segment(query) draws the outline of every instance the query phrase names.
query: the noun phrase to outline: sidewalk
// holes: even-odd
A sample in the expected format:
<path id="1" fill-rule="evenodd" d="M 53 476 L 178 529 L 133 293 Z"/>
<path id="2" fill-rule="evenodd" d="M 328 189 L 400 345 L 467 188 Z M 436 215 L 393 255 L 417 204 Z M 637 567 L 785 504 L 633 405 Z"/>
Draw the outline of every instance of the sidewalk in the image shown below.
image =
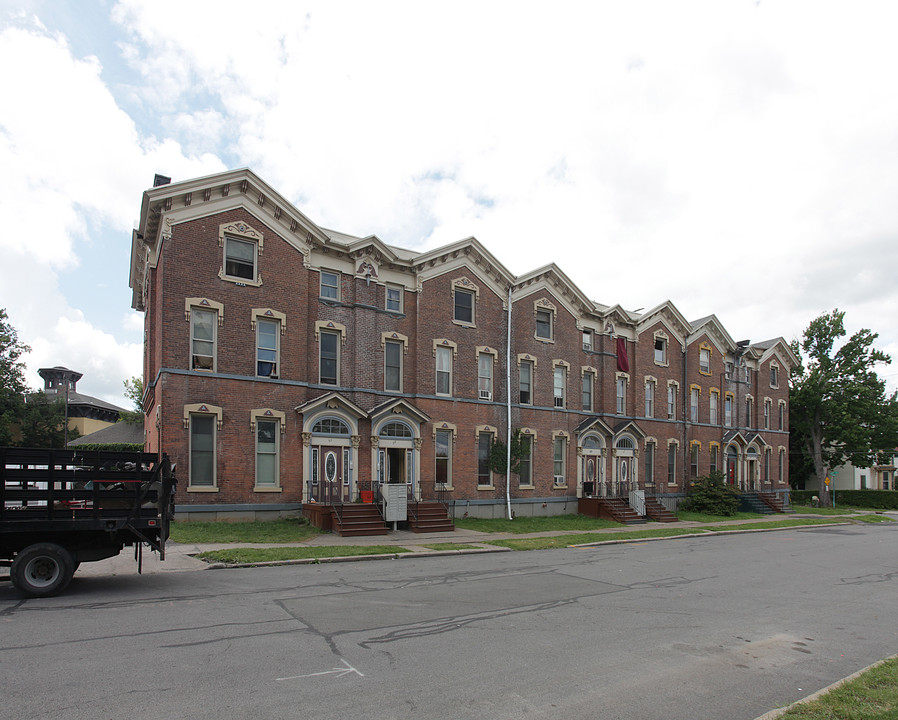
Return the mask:
<path id="1" fill-rule="evenodd" d="M 654 523 L 590 530 L 561 530 L 519 534 L 513 533 L 491 533 L 459 528 L 452 532 L 416 533 L 405 530 L 392 531 L 386 536 L 343 537 L 335 533 L 322 534 L 298 543 L 225 543 L 181 544 L 170 541 L 166 544 L 166 561 L 160 561 L 158 554 L 146 551 L 143 556 L 143 573 L 178 572 L 211 569 L 211 565 L 192 556 L 207 551 L 240 547 L 290 547 L 393 546 L 408 552 L 403 557 L 486 552 L 504 552 L 508 549 L 486 544 L 495 540 L 566 536 L 571 536 L 571 544 L 577 544 L 577 537 L 585 534 L 596 535 L 632 532 L 647 528 L 682 528 L 685 532 L 688 528 L 741 525 L 750 531 L 752 524 L 778 519 L 787 516 L 765 516 L 765 518 L 729 520 L 712 523 L 705 523 L 684 521 L 667 524 Z M 126 550 L 117 557 L 97 562 L 82 564 L 77 573 L 82 576 L 127 575 L 137 574 L 137 565 L 132 554 Z M 477 549 L 438 551 L 430 550 L 426 545 L 446 543 L 473 546 Z M 817 518 L 825 516 L 813 515 L 789 515 L 790 518 Z"/>

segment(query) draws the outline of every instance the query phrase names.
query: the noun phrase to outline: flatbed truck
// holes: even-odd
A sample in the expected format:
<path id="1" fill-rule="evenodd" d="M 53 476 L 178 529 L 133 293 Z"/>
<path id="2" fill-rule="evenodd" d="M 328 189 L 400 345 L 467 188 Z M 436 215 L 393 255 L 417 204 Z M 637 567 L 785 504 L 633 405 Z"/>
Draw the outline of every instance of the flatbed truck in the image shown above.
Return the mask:
<path id="1" fill-rule="evenodd" d="M 27 595 L 38 597 L 51 596 L 65 589 L 80 564 L 116 556 L 126 547 L 133 547 L 140 572 L 144 545 L 165 558 L 165 546 L 174 512 L 175 472 L 165 454 L 90 450 L 0 447 L 0 566 L 10 566 L 10 579 L 16 588 Z"/>

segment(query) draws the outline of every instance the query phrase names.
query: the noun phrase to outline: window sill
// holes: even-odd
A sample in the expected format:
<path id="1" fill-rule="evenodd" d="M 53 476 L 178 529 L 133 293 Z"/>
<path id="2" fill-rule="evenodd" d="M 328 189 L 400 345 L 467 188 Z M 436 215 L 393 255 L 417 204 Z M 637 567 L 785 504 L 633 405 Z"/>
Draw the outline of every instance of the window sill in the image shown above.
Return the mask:
<path id="1" fill-rule="evenodd" d="M 253 492 L 258 493 L 279 493 L 283 492 L 283 488 L 279 487 L 266 487 L 258 486 L 253 489 Z"/>
<path id="2" fill-rule="evenodd" d="M 494 485 L 490 484 L 491 485 L 482 485 L 478 484 L 477 486 L 477 490 L 480 491 L 491 491 L 496 489 Z"/>
<path id="3" fill-rule="evenodd" d="M 216 487 L 194 486 L 188 486 L 186 490 L 189 493 L 218 493 L 220 490 Z"/>
<path id="4" fill-rule="evenodd" d="M 669 367 L 669 361 L 660 362 L 660 361 L 655 360 L 653 361 L 654 365 L 661 367 Z"/>
<path id="5" fill-rule="evenodd" d="M 532 485 L 519 485 L 518 488 L 520 490 L 535 490 L 535 486 L 531 484 Z"/>
<path id="6" fill-rule="evenodd" d="M 453 319 L 452 323 L 458 326 L 468 328 L 476 328 L 477 327 L 475 323 L 471 323 L 457 320 Z"/>
<path id="7" fill-rule="evenodd" d="M 435 486 L 435 490 L 438 491 L 444 490 L 445 491 L 454 491 L 454 487 L 451 485 L 444 485 L 436 484 Z M 405 483 L 401 483 L 399 484 L 403 484 Z"/>
<path id="8" fill-rule="evenodd" d="M 547 344 L 554 344 L 555 340 L 551 338 L 543 338 L 538 336 L 534 336 L 535 339 L 539 342 Z"/>
<path id="9" fill-rule="evenodd" d="M 557 489 L 555 490 L 562 489 L 568 489 L 568 485 L 566 484 L 562 485 L 553 485 L 553 489 Z"/>
<path id="10" fill-rule="evenodd" d="M 261 277 L 257 277 L 255 280 L 224 275 L 223 272 L 219 274 L 219 278 L 223 281 L 233 283 L 239 286 L 260 287 L 263 285 Z"/>

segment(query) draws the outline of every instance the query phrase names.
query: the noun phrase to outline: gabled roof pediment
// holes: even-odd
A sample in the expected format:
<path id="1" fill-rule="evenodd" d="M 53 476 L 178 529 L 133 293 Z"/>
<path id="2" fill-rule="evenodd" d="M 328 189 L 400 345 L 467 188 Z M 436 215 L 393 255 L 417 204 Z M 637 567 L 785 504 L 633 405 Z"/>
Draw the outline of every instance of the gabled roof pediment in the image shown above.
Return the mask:
<path id="1" fill-rule="evenodd" d="M 353 416 L 357 419 L 367 418 L 368 413 L 363 409 L 338 392 L 329 392 L 319 397 L 302 404 L 295 408 L 295 412 L 301 415 L 306 416 L 310 415 L 323 409 L 338 410 Z"/>
<path id="2" fill-rule="evenodd" d="M 373 423 L 385 416 L 392 415 L 405 415 L 411 418 L 419 424 L 423 424 L 432 418 L 428 415 L 406 400 L 402 398 L 394 398 L 380 404 L 371 409 L 369 413 L 369 417 Z"/>
<path id="3" fill-rule="evenodd" d="M 706 335 L 719 352 L 724 355 L 727 352 L 731 352 L 736 348 L 736 344 L 717 317 L 713 314 L 690 323 L 692 330 L 687 340 L 688 345 Z"/>
<path id="4" fill-rule="evenodd" d="M 800 365 L 800 358 L 797 357 L 791 347 L 781 336 L 773 339 L 753 344 L 752 348 L 756 350 L 759 354 L 759 362 L 762 363 L 775 356 L 781 364 L 791 369 Z"/>
<path id="5" fill-rule="evenodd" d="M 636 332 L 638 336 L 659 322 L 663 323 L 668 330 L 677 340 L 681 346 L 685 346 L 686 340 L 692 331 L 692 326 L 679 311 L 673 303 L 668 300 L 651 309 L 638 318 L 636 322 Z"/>
<path id="6" fill-rule="evenodd" d="M 615 425 L 614 430 L 614 435 L 617 436 L 627 433 L 634 435 L 639 439 L 644 439 L 647 435 L 639 426 L 636 422 L 632 420 L 623 421 Z"/>
<path id="7" fill-rule="evenodd" d="M 578 436 L 590 431 L 595 431 L 606 437 L 612 437 L 614 433 L 613 429 L 601 418 L 597 416 L 593 416 L 583 420 L 576 428 L 574 433 Z"/>

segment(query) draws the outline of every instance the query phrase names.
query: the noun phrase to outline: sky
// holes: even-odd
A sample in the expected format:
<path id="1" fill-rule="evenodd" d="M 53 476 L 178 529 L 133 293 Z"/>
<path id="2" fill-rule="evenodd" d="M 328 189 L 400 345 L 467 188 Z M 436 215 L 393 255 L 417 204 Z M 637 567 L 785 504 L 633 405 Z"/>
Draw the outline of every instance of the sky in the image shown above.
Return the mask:
<path id="1" fill-rule="evenodd" d="M 143 314 L 132 310 L 128 281 L 131 232 L 155 172 L 181 181 L 247 166 L 318 225 L 421 252 L 474 235 L 515 275 L 555 262 L 593 301 L 637 311 L 671 300 L 688 320 L 715 313 L 734 340 L 796 339 L 812 319 L 835 308 L 845 311 L 848 332 L 867 327 L 880 334 L 877 345 L 897 360 L 880 371 L 893 391 L 898 385 L 898 91 L 897 11 L 890 1 L 766 0 L 535 2 L 368 2 L 109 0 L 4 0 L 0 7 L 0 300 L 28 352 L 26 381 L 40 388 L 39 367 L 63 365 L 84 374 L 78 390 L 124 407 L 123 380 L 142 373 Z"/>

